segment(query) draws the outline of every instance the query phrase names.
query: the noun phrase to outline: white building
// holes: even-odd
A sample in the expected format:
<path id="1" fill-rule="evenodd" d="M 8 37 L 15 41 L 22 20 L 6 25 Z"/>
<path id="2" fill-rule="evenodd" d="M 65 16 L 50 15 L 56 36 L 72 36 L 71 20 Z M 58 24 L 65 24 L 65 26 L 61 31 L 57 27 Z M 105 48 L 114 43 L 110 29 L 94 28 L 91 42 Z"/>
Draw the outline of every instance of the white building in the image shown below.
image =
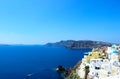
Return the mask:
<path id="1" fill-rule="evenodd" d="M 89 66 L 89 72 L 90 70 L 89 75 L 92 79 L 114 79 L 112 78 L 116 79 L 120 79 L 120 64 L 118 58 L 118 54 L 120 49 L 115 48 L 118 46 L 113 45 L 112 47 L 108 47 L 106 52 L 107 52 L 108 59 L 96 58 L 98 59 L 90 59 L 90 62 L 86 62 L 85 58 L 87 57 L 85 55 L 82 61 L 82 64 L 80 66 L 78 71 L 77 71 L 80 77 L 83 78 L 84 78 L 85 74 L 84 68 L 85 66 Z"/>

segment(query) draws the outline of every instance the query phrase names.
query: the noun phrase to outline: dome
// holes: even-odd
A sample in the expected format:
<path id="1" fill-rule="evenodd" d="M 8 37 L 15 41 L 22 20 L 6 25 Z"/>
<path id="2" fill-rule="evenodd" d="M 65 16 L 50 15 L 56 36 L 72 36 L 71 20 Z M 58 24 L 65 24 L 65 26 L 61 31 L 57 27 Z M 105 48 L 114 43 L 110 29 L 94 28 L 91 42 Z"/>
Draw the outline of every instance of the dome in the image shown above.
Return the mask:
<path id="1" fill-rule="evenodd" d="M 113 52 L 114 54 L 118 54 L 119 53 L 118 50 L 114 50 Z"/>
<path id="2" fill-rule="evenodd" d="M 117 46 L 113 45 L 110 47 L 114 48 Z"/>

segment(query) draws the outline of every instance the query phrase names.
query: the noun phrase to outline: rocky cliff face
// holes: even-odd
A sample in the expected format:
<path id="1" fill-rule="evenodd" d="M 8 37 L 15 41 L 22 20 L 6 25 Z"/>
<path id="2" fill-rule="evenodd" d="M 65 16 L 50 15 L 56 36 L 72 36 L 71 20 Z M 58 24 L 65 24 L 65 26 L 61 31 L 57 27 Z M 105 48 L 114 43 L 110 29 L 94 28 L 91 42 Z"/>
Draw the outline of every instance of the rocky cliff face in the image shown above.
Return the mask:
<path id="1" fill-rule="evenodd" d="M 111 46 L 113 43 L 102 42 L 98 41 L 84 40 L 76 41 L 72 40 L 68 40 L 66 41 L 62 41 L 54 43 L 48 43 L 45 45 L 54 46 L 62 46 L 73 49 L 80 49 L 93 48 L 101 47 L 106 46 Z"/>

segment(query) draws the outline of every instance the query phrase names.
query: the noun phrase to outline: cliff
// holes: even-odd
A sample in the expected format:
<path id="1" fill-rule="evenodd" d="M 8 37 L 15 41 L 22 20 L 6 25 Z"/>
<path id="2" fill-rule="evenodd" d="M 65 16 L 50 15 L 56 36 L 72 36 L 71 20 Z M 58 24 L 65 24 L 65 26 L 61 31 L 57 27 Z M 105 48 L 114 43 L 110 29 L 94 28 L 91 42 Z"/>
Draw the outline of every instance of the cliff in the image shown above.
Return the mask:
<path id="1" fill-rule="evenodd" d="M 80 61 L 72 68 L 71 69 L 69 73 L 65 78 L 66 79 L 120 79 L 120 54 L 119 56 L 120 52 L 120 46 L 116 45 L 112 45 L 110 48 L 109 46 L 98 48 L 94 48 L 91 52 L 90 51 L 88 55 L 84 55 L 84 56 L 81 61 Z"/>
<path id="2" fill-rule="evenodd" d="M 98 41 L 84 40 L 74 41 L 76 40 L 68 40 L 66 41 L 62 41 L 54 43 L 48 43 L 45 45 L 54 46 L 62 46 L 73 49 L 81 49 L 92 48 L 90 49 L 94 48 L 97 48 L 105 46 L 110 46 L 114 43 L 110 43 Z"/>

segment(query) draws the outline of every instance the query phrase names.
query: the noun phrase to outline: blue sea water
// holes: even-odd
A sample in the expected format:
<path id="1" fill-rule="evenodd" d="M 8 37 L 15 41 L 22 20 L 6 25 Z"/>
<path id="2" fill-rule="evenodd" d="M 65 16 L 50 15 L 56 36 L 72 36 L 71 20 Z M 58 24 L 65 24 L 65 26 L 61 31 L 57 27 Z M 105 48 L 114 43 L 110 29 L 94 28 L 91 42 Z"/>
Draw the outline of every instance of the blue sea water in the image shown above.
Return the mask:
<path id="1" fill-rule="evenodd" d="M 25 78 L 27 74 L 32 74 L 32 76 L 28 79 L 62 79 L 62 78 L 59 73 L 56 72 L 55 69 L 58 65 L 61 65 L 67 68 L 72 67 L 83 57 L 84 53 L 90 51 L 90 49 L 73 50 L 66 48 L 62 47 L 46 46 L 17 46 L 11 45 L 13 46 L 0 46 L 0 79 L 25 79 Z"/>

